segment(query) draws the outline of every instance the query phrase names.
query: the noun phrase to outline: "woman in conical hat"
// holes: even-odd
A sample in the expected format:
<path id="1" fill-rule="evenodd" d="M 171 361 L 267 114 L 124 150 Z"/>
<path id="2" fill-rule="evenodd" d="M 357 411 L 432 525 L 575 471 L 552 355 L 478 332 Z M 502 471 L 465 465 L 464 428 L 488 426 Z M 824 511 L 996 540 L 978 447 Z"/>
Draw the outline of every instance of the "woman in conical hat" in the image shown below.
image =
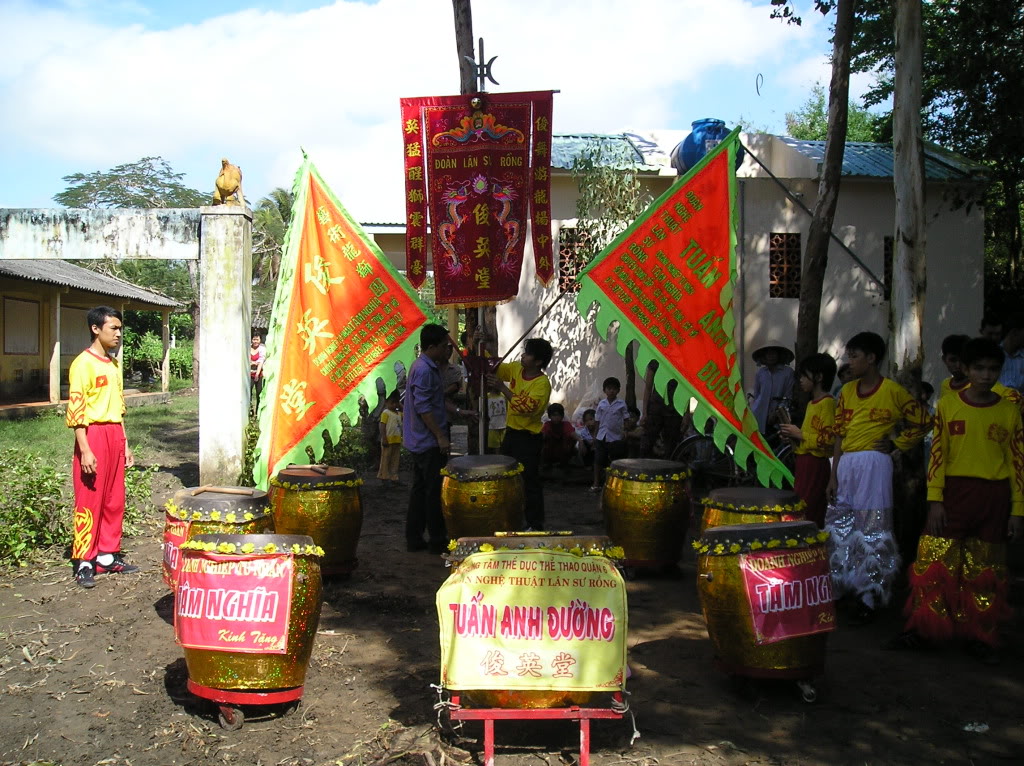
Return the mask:
<path id="1" fill-rule="evenodd" d="M 756 374 L 751 409 L 757 421 L 759 429 L 763 434 L 766 430 L 770 414 L 778 407 L 789 407 L 792 399 L 795 379 L 795 373 L 790 364 L 794 358 L 794 352 L 775 341 L 770 341 L 754 351 L 752 357 L 759 366 Z"/>

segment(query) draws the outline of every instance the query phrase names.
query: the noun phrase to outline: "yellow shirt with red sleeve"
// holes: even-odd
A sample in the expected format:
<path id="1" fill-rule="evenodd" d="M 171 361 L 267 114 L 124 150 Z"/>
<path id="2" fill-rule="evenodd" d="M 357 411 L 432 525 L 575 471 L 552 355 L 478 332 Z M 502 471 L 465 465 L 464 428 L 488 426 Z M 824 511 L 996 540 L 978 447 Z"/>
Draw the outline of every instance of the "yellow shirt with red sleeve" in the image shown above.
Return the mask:
<path id="1" fill-rule="evenodd" d="M 499 364 L 496 373 L 498 378 L 506 382 L 513 395 L 508 403 L 507 427 L 539 434 L 542 428 L 541 417 L 546 410 L 550 398 L 551 388 L 547 375 L 542 373 L 531 379 L 524 378 L 521 363 L 517 362 Z"/>
<path id="2" fill-rule="evenodd" d="M 1001 397 L 989 405 L 971 404 L 962 392 L 941 398 L 936 410 L 933 438 L 928 469 L 927 496 L 929 501 L 943 502 L 946 476 L 979 478 L 994 481 L 1009 480 L 1011 489 L 1011 513 L 1015 516 L 1024 516 L 1024 427 L 1019 409 L 1010 401 Z"/>
<path id="3" fill-rule="evenodd" d="M 809 403 L 806 409 L 801 427 L 802 439 L 794 450 L 794 454 L 808 454 L 817 457 L 827 457 L 832 456 L 835 438 L 834 430 L 836 410 L 836 400 L 829 394 L 825 394 L 820 398 Z"/>
<path id="4" fill-rule="evenodd" d="M 992 392 L 1009 401 L 1018 407 L 1024 415 L 1024 397 L 1015 389 L 1006 386 L 1001 383 L 997 382 L 992 387 Z M 945 378 L 940 386 L 940 399 L 952 393 L 958 393 L 965 390 L 970 387 L 970 383 L 968 379 L 958 386 L 952 384 L 952 378 Z"/>
<path id="5" fill-rule="evenodd" d="M 116 360 L 86 349 L 72 362 L 69 372 L 69 397 L 66 412 L 66 425 L 71 428 L 86 426 L 96 423 L 122 423 L 125 407 L 121 369 Z"/>
<path id="6" fill-rule="evenodd" d="M 858 392 L 859 379 L 844 385 L 840 392 L 836 415 L 836 436 L 842 439 L 842 452 L 852 452 L 872 450 L 877 442 L 890 437 L 891 430 L 902 421 L 904 427 L 893 439 L 894 445 L 901 450 L 906 450 L 922 440 L 930 425 L 930 414 L 902 386 L 887 378 L 882 378 L 874 390 L 862 394 Z"/>

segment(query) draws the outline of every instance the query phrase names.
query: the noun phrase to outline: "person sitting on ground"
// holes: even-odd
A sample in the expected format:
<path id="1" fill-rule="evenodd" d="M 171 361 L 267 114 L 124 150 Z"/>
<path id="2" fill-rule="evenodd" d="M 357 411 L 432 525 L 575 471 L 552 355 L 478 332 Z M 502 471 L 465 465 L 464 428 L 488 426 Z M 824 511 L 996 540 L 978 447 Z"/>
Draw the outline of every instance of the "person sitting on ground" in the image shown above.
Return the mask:
<path id="1" fill-rule="evenodd" d="M 586 409 L 582 416 L 582 423 L 576 430 L 579 456 L 584 468 L 592 467 L 595 456 L 596 436 L 598 429 L 595 409 Z"/>
<path id="2" fill-rule="evenodd" d="M 605 397 L 599 403 L 596 409 L 595 418 L 598 424 L 596 439 L 596 451 L 594 463 L 594 481 L 590 491 L 597 492 L 603 487 L 604 470 L 612 461 L 626 457 L 625 422 L 629 417 L 628 407 L 624 401 L 617 398 L 622 386 L 617 378 L 609 377 L 604 380 L 602 387 Z"/>
<path id="3" fill-rule="evenodd" d="M 547 409 L 548 420 L 542 427 L 543 444 L 542 455 L 542 466 L 556 466 L 564 472 L 568 469 L 570 460 L 574 454 L 577 440 L 576 431 L 569 422 L 565 420 L 565 413 L 563 405 L 558 403 L 551 403 Z"/>
<path id="4" fill-rule="evenodd" d="M 758 424 L 758 429 L 762 434 L 766 433 L 769 425 L 774 425 L 775 412 L 779 407 L 790 408 L 792 401 L 795 378 L 794 370 L 790 365 L 794 358 L 793 352 L 777 343 L 770 342 L 753 352 L 752 357 L 759 366 L 756 375 L 750 408 Z"/>
<path id="5" fill-rule="evenodd" d="M 624 439 L 626 443 L 626 453 L 629 458 L 639 458 L 643 456 L 644 431 L 644 427 L 639 424 L 641 418 L 641 414 L 638 408 L 633 406 L 627 406 L 628 416 L 624 422 L 623 426 L 624 434 Z"/>
<path id="6" fill-rule="evenodd" d="M 1024 429 L 1018 407 L 992 391 L 1003 363 L 1004 351 L 990 339 L 980 338 L 965 343 L 960 357 L 971 384 L 958 393 L 941 398 L 936 411 L 928 474 L 929 511 L 924 533 L 920 538 L 916 560 L 908 574 L 912 590 L 904 609 L 907 630 L 886 646 L 893 649 L 917 649 L 954 639 L 966 639 L 968 650 L 986 662 L 998 661 L 999 627 L 1009 616 L 1006 541 L 1024 539 Z"/>

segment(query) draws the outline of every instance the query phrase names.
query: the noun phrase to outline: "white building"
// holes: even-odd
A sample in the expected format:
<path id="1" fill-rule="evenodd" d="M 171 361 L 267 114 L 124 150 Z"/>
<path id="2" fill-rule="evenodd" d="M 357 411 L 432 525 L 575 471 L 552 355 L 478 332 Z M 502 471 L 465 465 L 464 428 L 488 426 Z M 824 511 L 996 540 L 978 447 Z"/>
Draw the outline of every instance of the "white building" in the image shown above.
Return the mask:
<path id="1" fill-rule="evenodd" d="M 737 287 L 733 304 L 740 332 L 736 340 L 745 387 L 752 387 L 755 369 L 749 353 L 771 339 L 792 347 L 795 341 L 801 260 L 817 191 L 825 144 L 762 134 L 744 134 L 741 138 L 748 151 L 737 173 Z M 871 330 L 888 337 L 888 305 L 895 212 L 892 147 L 886 144 L 847 143 L 821 311 L 821 350 L 841 359 L 845 340 L 860 330 Z M 984 214 L 977 198 L 983 182 L 982 168 L 960 156 L 926 144 L 927 280 L 924 338 L 926 354 L 924 377 L 936 385 L 945 374 L 938 351 L 943 336 L 953 333 L 975 334 L 983 312 Z M 590 144 L 602 144 L 605 155 L 636 170 L 655 198 L 678 178 L 669 161 L 670 150 L 685 137 L 686 132 L 659 131 L 634 134 L 555 136 L 553 143 L 552 215 L 559 248 L 557 279 L 544 289 L 537 281 L 528 237 L 518 299 L 498 307 L 499 349 L 503 354 L 572 280 L 580 264 L 572 257 L 577 187 L 571 171 L 573 160 Z M 547 338 L 555 346 L 555 357 L 548 369 L 553 388 L 552 401 L 562 401 L 570 412 L 582 399 L 599 396 L 601 380 L 613 374 L 625 383 L 625 363 L 611 342 L 602 341 L 588 321 L 577 313 L 573 296 L 568 294 L 529 335 Z M 404 226 L 368 225 L 368 229 L 399 268 L 404 268 Z"/>

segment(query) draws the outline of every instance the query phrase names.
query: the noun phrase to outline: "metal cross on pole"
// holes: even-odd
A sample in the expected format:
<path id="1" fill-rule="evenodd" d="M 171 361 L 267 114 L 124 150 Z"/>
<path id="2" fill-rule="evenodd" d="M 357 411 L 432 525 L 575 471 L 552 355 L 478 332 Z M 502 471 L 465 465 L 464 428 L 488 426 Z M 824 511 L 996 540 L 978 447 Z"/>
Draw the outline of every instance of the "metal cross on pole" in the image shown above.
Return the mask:
<path id="1" fill-rule="evenodd" d="M 470 56 L 464 56 L 464 59 L 470 63 L 474 70 L 474 76 L 478 82 L 478 92 L 486 92 L 486 82 L 487 80 L 496 85 L 500 85 L 493 77 L 491 71 L 492 66 L 497 56 L 493 56 L 485 64 L 484 43 L 483 37 L 478 38 L 479 59 L 479 63 Z"/>

